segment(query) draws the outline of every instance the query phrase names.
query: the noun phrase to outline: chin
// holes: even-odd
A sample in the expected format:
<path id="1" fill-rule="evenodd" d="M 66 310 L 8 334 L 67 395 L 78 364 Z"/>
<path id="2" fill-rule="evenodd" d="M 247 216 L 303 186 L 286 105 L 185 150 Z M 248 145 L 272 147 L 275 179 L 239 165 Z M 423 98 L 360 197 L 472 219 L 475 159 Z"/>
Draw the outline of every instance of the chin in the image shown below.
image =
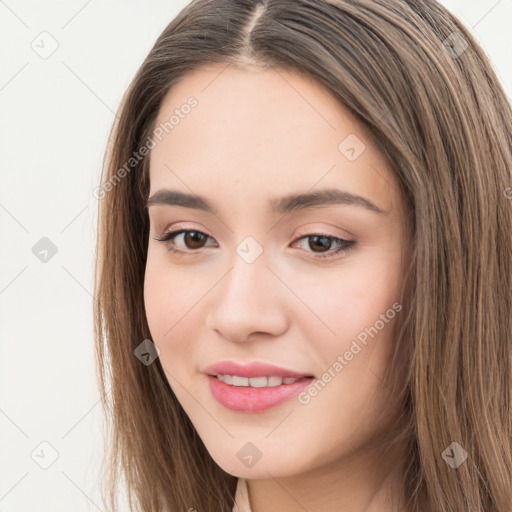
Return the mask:
<path id="1" fill-rule="evenodd" d="M 305 460 L 301 460 L 299 465 L 295 459 L 296 454 L 289 454 L 293 457 L 283 457 L 284 451 L 270 447 L 259 450 L 248 441 L 247 443 L 232 443 L 235 447 L 234 451 L 226 450 L 221 453 L 217 450 L 210 454 L 216 463 L 222 470 L 231 475 L 239 478 L 254 479 L 267 479 L 273 477 L 287 477 L 308 470 L 303 466 Z M 268 449 L 268 455 L 264 454 Z"/>

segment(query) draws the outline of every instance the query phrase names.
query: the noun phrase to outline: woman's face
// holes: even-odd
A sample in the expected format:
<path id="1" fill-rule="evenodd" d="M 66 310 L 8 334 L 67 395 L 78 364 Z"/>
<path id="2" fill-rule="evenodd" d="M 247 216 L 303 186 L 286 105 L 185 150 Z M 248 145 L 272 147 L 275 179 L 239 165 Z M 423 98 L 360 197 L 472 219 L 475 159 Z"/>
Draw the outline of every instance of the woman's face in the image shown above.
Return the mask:
<path id="1" fill-rule="evenodd" d="M 288 476 L 342 463 L 368 447 L 369 439 L 384 432 L 397 406 L 382 382 L 394 341 L 393 329 L 401 310 L 400 294 L 405 265 L 401 249 L 407 245 L 404 206 L 389 167 L 355 119 L 322 86 L 299 75 L 281 70 L 246 71 L 214 64 L 186 77 L 168 93 L 158 115 L 150 162 L 150 230 L 144 296 L 149 328 L 170 385 L 216 463 L 230 474 L 250 478 Z M 285 373 L 309 378 L 279 384 Z M 166 241 L 154 240 L 179 230 L 187 230 Z M 243 366 L 212 369 L 220 361 Z M 271 364 L 280 368 L 245 367 L 251 363 Z M 223 380 L 209 375 L 219 373 L 235 375 Z"/>

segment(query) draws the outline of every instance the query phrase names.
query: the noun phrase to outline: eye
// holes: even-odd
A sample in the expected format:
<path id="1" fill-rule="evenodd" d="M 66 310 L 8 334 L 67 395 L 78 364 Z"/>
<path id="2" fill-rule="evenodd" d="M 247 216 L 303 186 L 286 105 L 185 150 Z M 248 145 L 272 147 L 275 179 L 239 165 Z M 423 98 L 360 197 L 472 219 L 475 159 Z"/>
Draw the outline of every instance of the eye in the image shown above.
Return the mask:
<path id="1" fill-rule="evenodd" d="M 199 254 L 201 249 L 203 249 L 205 240 L 211 237 L 200 231 L 183 229 L 179 230 L 166 232 L 159 237 L 153 238 L 157 241 L 166 243 L 169 251 L 181 255 L 190 255 L 193 253 Z M 305 240 L 309 240 L 308 247 L 320 248 L 320 252 L 315 250 L 305 252 L 313 252 L 318 259 L 333 257 L 341 253 L 345 253 L 354 247 L 356 242 L 352 240 L 346 240 L 329 235 L 316 233 L 302 236 L 294 241 L 293 244 Z M 186 250 L 177 249 L 175 240 L 180 235 L 185 235 L 182 239 Z M 334 249 L 330 248 L 334 242 L 338 246 Z"/>
<path id="2" fill-rule="evenodd" d="M 164 233 L 161 237 L 155 237 L 156 242 L 157 241 L 166 243 L 169 251 L 175 253 L 184 255 L 190 253 L 187 251 L 176 249 L 174 239 L 181 235 L 185 235 L 183 239 L 185 243 L 185 248 L 193 252 L 198 252 L 197 250 L 203 248 L 202 244 L 209 236 L 202 232 L 195 230 L 188 230 L 183 229 L 179 230 Z"/>
<path id="3" fill-rule="evenodd" d="M 294 243 L 309 239 L 307 246 L 323 249 L 327 248 L 327 250 L 321 250 L 319 254 L 316 250 L 311 251 L 316 254 L 314 258 L 328 258 L 333 257 L 341 253 L 345 253 L 354 247 L 356 241 L 350 240 L 346 240 L 326 234 L 308 234 L 297 239 Z M 337 244 L 337 248 L 333 249 L 329 249 L 333 243 Z"/>

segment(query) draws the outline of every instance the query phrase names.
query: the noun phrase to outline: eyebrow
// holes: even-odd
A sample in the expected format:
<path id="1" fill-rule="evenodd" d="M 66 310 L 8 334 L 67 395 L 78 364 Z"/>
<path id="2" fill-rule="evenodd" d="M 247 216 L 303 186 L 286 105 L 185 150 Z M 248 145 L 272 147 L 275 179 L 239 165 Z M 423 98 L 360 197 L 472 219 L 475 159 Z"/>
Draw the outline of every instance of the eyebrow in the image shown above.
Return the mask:
<path id="1" fill-rule="evenodd" d="M 270 205 L 270 210 L 273 213 L 284 214 L 306 209 L 336 205 L 342 205 L 359 206 L 378 214 L 385 215 L 390 213 L 380 208 L 367 198 L 337 189 L 324 189 L 313 192 L 299 193 L 290 194 L 280 198 L 273 198 L 269 201 Z M 146 204 L 146 208 L 156 205 L 178 206 L 205 211 L 210 211 L 216 214 L 218 213 L 211 203 L 204 197 L 175 190 L 164 189 L 160 189 L 153 194 L 148 200 Z"/>

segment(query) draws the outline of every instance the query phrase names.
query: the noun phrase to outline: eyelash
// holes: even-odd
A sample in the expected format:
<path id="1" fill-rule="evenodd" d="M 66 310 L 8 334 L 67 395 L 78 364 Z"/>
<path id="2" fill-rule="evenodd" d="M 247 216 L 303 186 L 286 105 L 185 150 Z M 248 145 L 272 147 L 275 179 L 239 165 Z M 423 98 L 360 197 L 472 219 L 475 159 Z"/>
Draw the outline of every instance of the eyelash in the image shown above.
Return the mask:
<path id="1" fill-rule="evenodd" d="M 324 253 L 314 253 L 316 258 L 321 259 L 334 257 L 339 254 L 349 252 L 355 245 L 355 241 L 346 240 L 336 237 L 321 233 L 311 233 L 313 234 L 304 235 L 296 239 L 293 243 L 295 243 L 303 239 L 311 238 L 315 236 L 320 236 L 339 243 L 340 247 L 333 251 L 332 249 Z M 153 239 L 159 242 L 167 243 L 167 247 L 170 252 L 183 256 L 192 254 L 190 252 L 179 250 L 172 246 L 170 242 L 179 234 L 192 232 L 199 233 L 208 237 L 210 237 L 203 232 L 196 230 L 179 229 L 179 230 L 166 232 L 161 235 L 161 237 L 156 237 Z M 191 250 L 194 256 L 202 250 L 198 249 L 196 250 Z"/>

